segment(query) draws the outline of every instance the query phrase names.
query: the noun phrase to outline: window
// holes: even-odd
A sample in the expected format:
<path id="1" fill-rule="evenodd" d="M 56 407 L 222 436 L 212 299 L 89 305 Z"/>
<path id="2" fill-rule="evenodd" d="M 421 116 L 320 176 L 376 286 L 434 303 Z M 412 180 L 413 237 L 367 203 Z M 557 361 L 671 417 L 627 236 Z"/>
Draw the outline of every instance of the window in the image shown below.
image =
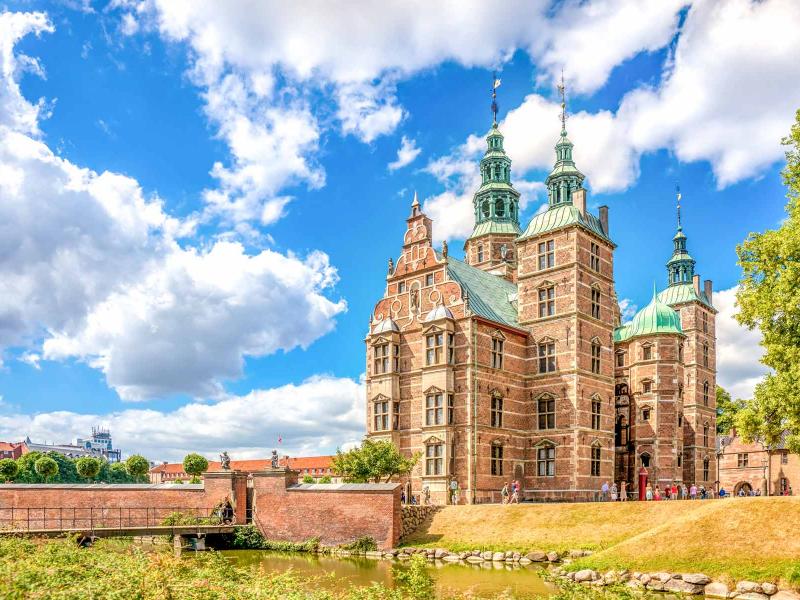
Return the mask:
<path id="1" fill-rule="evenodd" d="M 443 444 L 428 444 L 426 447 L 426 475 L 441 475 L 443 470 Z"/>
<path id="2" fill-rule="evenodd" d="M 591 451 L 591 476 L 599 476 L 600 474 L 601 446 L 592 446 Z"/>
<path id="3" fill-rule="evenodd" d="M 550 240 L 545 242 L 540 242 L 538 245 L 538 266 L 539 270 L 550 268 L 554 266 L 554 240 Z"/>
<path id="4" fill-rule="evenodd" d="M 652 356 L 652 347 L 648 345 L 642 347 L 642 354 L 643 360 L 651 360 Z"/>
<path id="5" fill-rule="evenodd" d="M 648 380 L 642 382 L 642 389 L 643 393 L 651 393 L 652 391 L 652 382 Z"/>
<path id="6" fill-rule="evenodd" d="M 426 395 L 426 426 L 437 425 L 443 425 L 443 398 L 441 393 Z"/>
<path id="7" fill-rule="evenodd" d="M 708 343 L 704 342 L 703 347 L 703 363 L 704 367 L 708 367 L 709 365 L 709 348 Z"/>
<path id="8" fill-rule="evenodd" d="M 538 429 L 555 429 L 555 399 L 550 396 L 544 396 L 538 400 L 537 404 L 538 412 Z"/>
<path id="9" fill-rule="evenodd" d="M 682 455 L 680 454 L 678 454 L 677 459 L 677 465 L 678 467 L 682 467 Z"/>
<path id="10" fill-rule="evenodd" d="M 709 406 L 709 384 L 706 380 L 703 384 L 703 402 L 705 406 Z"/>
<path id="11" fill-rule="evenodd" d="M 745 453 L 739 453 L 741 454 L 737 454 L 737 460 L 738 468 L 743 468 L 748 467 L 749 459 L 749 454 Z"/>
<path id="12" fill-rule="evenodd" d="M 555 348 L 555 342 L 543 342 L 538 345 L 539 369 L 539 373 L 546 373 L 556 371 Z"/>
<path id="13" fill-rule="evenodd" d="M 453 425 L 455 421 L 454 418 L 454 394 L 448 394 L 447 413 L 447 421 L 448 425 Z"/>
<path id="14" fill-rule="evenodd" d="M 555 447 L 551 445 L 545 445 L 537 449 L 537 472 L 538 476 L 547 477 L 555 476 Z"/>
<path id="15" fill-rule="evenodd" d="M 600 363 L 601 344 L 596 340 L 591 343 L 591 369 L 592 373 L 599 374 L 601 370 Z"/>
<path id="16" fill-rule="evenodd" d="M 683 414 L 681 413 L 679 413 L 678 418 L 678 427 L 682 427 L 683 425 Z"/>
<path id="17" fill-rule="evenodd" d="M 491 447 L 491 475 L 503 475 L 503 446 L 498 444 L 493 444 Z"/>
<path id="18" fill-rule="evenodd" d="M 491 401 L 491 410 L 490 414 L 491 422 L 491 426 L 499 428 L 502 427 L 503 417 L 503 399 L 499 397 L 492 396 Z"/>
<path id="19" fill-rule="evenodd" d="M 406 286 L 405 282 L 399 282 L 398 285 L 398 293 L 404 293 L 406 288 Z"/>
<path id="20" fill-rule="evenodd" d="M 492 368 L 498 369 L 502 369 L 503 365 L 503 340 L 497 338 L 493 338 L 492 343 L 491 364 Z"/>
<path id="21" fill-rule="evenodd" d="M 399 346 L 397 345 L 393 345 L 393 368 L 394 372 L 398 372 L 400 371 L 399 366 Z"/>
<path id="22" fill-rule="evenodd" d="M 703 443 L 705 447 L 709 447 L 709 426 L 707 422 L 705 422 L 703 428 Z"/>
<path id="23" fill-rule="evenodd" d="M 782 452 L 781 455 L 781 464 L 788 464 L 789 455 L 788 452 Z"/>
<path id="24" fill-rule="evenodd" d="M 426 336 L 426 364 L 429 365 L 439 364 L 442 360 L 443 344 L 443 333 L 434 333 Z"/>
<path id="25" fill-rule="evenodd" d="M 389 343 L 385 344 L 381 344 L 373 346 L 374 356 L 373 364 L 374 366 L 374 374 L 381 374 L 389 372 Z"/>
<path id="26" fill-rule="evenodd" d="M 677 395 L 678 393 L 678 398 L 681 399 L 683 398 L 683 384 L 681 383 L 678 384 L 678 388 Z"/>
<path id="27" fill-rule="evenodd" d="M 706 333 L 708 332 L 708 317 L 707 313 L 703 312 L 702 315 L 702 324 L 703 332 Z"/>
<path id="28" fill-rule="evenodd" d="M 648 421 L 650 420 L 650 416 L 651 410 L 650 408 L 644 408 L 642 411 L 642 420 L 644 421 Z"/>
<path id="29" fill-rule="evenodd" d="M 375 431 L 385 431 L 389 429 L 389 404 L 388 400 L 382 400 L 374 403 L 374 427 Z"/>
<path id="30" fill-rule="evenodd" d="M 601 427 L 601 401 L 597 400 L 593 400 L 591 408 L 591 425 L 592 429 L 599 430 Z"/>
<path id="31" fill-rule="evenodd" d="M 478 263 L 483 262 L 484 258 L 484 253 L 482 244 L 479 244 L 477 248 L 477 261 Z"/>
<path id="32" fill-rule="evenodd" d="M 678 346 L 678 361 L 679 363 L 683 363 L 683 344 L 679 343 Z"/>
<path id="33" fill-rule="evenodd" d="M 590 268 L 595 271 L 600 271 L 600 252 L 599 245 L 595 243 L 591 243 L 590 252 Z"/>
<path id="34" fill-rule="evenodd" d="M 643 467 L 648 468 L 649 468 L 650 464 L 650 455 L 647 453 L 643 453 L 640 458 L 641 458 L 641 463 Z"/>
<path id="35" fill-rule="evenodd" d="M 624 367 L 625 363 L 625 357 L 624 352 L 618 352 L 616 355 L 616 361 L 617 367 Z"/>
<path id="36" fill-rule="evenodd" d="M 591 292 L 591 316 L 599 320 L 600 316 L 600 301 L 601 295 L 601 291 L 593 288 Z"/>
<path id="37" fill-rule="evenodd" d="M 545 288 L 539 289 L 539 317 L 551 316 L 555 314 L 554 287 L 553 286 Z"/>
<path id="38" fill-rule="evenodd" d="M 425 278 L 425 285 L 428 286 L 432 286 L 434 283 L 434 275 L 432 274 L 427 274 Z"/>
<path id="39" fill-rule="evenodd" d="M 392 425 L 392 429 L 397 430 L 399 429 L 399 409 L 400 405 L 398 400 L 393 404 Z"/>
<path id="40" fill-rule="evenodd" d="M 448 364 L 455 364 L 455 335 L 452 333 L 448 333 L 448 345 L 447 349 L 448 353 Z"/>
<path id="41" fill-rule="evenodd" d="M 710 462 L 708 457 L 706 457 L 703 461 L 703 480 L 707 482 L 709 479 L 709 464 Z"/>

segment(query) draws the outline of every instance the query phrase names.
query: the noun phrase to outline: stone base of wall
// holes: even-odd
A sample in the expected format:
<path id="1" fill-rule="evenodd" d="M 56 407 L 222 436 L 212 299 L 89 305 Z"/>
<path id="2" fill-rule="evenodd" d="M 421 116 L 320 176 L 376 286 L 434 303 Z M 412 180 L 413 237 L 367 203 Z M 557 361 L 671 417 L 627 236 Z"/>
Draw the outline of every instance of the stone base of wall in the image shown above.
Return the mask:
<path id="1" fill-rule="evenodd" d="M 436 512 L 442 507 L 433 505 L 424 506 L 416 505 L 403 505 L 401 515 L 401 540 L 414 532 Z"/>

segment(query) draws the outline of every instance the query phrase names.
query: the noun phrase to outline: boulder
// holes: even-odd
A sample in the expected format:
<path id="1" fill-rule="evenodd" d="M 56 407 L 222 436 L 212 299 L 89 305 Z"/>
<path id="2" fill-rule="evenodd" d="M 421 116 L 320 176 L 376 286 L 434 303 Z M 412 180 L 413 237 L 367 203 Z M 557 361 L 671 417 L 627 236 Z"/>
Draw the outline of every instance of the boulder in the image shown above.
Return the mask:
<path id="1" fill-rule="evenodd" d="M 778 591 L 778 587 L 774 584 L 770 582 L 763 582 L 761 585 L 763 593 L 769 595 L 773 595 Z"/>
<path id="2" fill-rule="evenodd" d="M 758 592 L 747 592 L 738 594 L 734 597 L 738 600 L 768 600 L 771 598 L 766 594 Z"/>
<path id="3" fill-rule="evenodd" d="M 493 561 L 497 561 L 497 562 L 506 560 L 505 559 L 505 553 L 501 552 L 494 552 L 491 557 L 492 562 Z"/>
<path id="4" fill-rule="evenodd" d="M 581 550 L 570 550 L 568 555 L 572 558 L 580 558 L 584 556 L 583 551 Z"/>
<path id="5" fill-rule="evenodd" d="M 475 564 L 479 564 L 484 562 L 483 558 L 479 556 L 468 556 L 466 559 L 467 562 Z"/>
<path id="6" fill-rule="evenodd" d="M 658 591 L 664 591 L 664 583 L 657 579 L 652 579 L 646 586 L 647 590 Z"/>
<path id="7" fill-rule="evenodd" d="M 367 551 L 365 554 L 366 558 L 375 559 L 382 559 L 383 557 L 383 553 L 379 551 Z"/>
<path id="8" fill-rule="evenodd" d="M 518 564 L 525 566 L 525 565 L 529 565 L 533 562 L 531 560 L 525 557 L 521 557 L 518 562 L 520 563 Z"/>
<path id="9" fill-rule="evenodd" d="M 450 553 L 448 551 L 444 549 L 439 548 L 434 551 L 434 558 L 439 559 L 441 559 Z"/>
<path id="10" fill-rule="evenodd" d="M 494 554 L 490 551 L 483 551 L 480 556 L 484 560 L 491 561 Z"/>
<path id="11" fill-rule="evenodd" d="M 547 555 L 543 552 L 536 551 L 528 553 L 524 556 L 532 562 L 547 562 Z"/>
<path id="12" fill-rule="evenodd" d="M 578 583 L 586 582 L 591 581 L 595 579 L 595 574 L 593 570 L 589 569 L 583 569 L 575 572 L 574 577 L 574 581 Z"/>
<path id="13" fill-rule="evenodd" d="M 681 579 L 672 578 L 664 584 L 664 590 L 666 591 L 692 595 L 704 594 L 704 585 L 694 584 Z"/>
<path id="14" fill-rule="evenodd" d="M 448 554 L 441 557 L 441 560 L 448 562 L 458 562 L 462 560 L 460 556 L 456 554 Z"/>
<path id="15" fill-rule="evenodd" d="M 700 585 L 706 585 L 712 582 L 711 581 L 710 578 L 703 574 L 697 573 L 692 573 L 688 574 L 682 574 L 680 578 L 689 583 Z"/>
<path id="16" fill-rule="evenodd" d="M 652 574 L 652 578 L 656 579 L 662 583 L 665 583 L 672 579 L 672 574 L 664 572 L 660 572 L 658 573 Z"/>
<path id="17" fill-rule="evenodd" d="M 761 593 L 763 591 L 759 583 L 744 580 L 737 583 L 735 590 L 738 594 L 749 593 L 755 592 L 756 593 Z"/>
<path id="18" fill-rule="evenodd" d="M 706 585 L 704 589 L 704 593 L 706 597 L 711 598 L 728 598 L 729 594 L 729 589 L 727 585 L 721 582 L 711 582 Z"/>
<path id="19" fill-rule="evenodd" d="M 800 600 L 800 596 L 797 592 L 786 590 L 780 590 L 771 596 L 770 600 Z"/>
<path id="20" fill-rule="evenodd" d="M 552 563 L 553 562 L 557 562 L 559 561 L 559 557 L 558 553 L 554 552 L 548 552 L 546 556 L 548 561 Z"/>

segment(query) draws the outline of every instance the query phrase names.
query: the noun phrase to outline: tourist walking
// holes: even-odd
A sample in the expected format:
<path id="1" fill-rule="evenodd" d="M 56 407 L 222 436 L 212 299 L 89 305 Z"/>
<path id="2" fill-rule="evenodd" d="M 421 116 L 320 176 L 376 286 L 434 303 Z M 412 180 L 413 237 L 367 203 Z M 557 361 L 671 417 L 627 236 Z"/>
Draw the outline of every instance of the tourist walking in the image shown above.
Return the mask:
<path id="1" fill-rule="evenodd" d="M 645 496 L 647 501 L 652 501 L 654 496 L 653 495 L 653 490 L 650 484 L 648 483 L 646 488 L 646 492 Z"/>
<path id="2" fill-rule="evenodd" d="M 697 498 L 697 487 L 694 483 L 690 488 L 690 496 L 691 500 L 696 500 Z"/>
<path id="3" fill-rule="evenodd" d="M 678 487 L 677 485 L 674 481 L 671 490 L 671 496 L 673 500 L 677 500 L 678 498 Z"/>
<path id="4" fill-rule="evenodd" d="M 512 494 L 509 503 L 519 503 L 520 484 L 518 480 L 514 480 L 512 483 Z"/>
<path id="5" fill-rule="evenodd" d="M 601 487 L 601 501 L 607 501 L 608 498 L 609 488 L 608 482 L 603 482 L 603 483 Z"/>
<path id="6" fill-rule="evenodd" d="M 685 500 L 689 498 L 689 494 L 688 489 L 685 483 L 681 483 L 681 497 L 684 501 Z"/>
<path id="7" fill-rule="evenodd" d="M 504 485 L 500 492 L 501 494 L 501 500 L 502 504 L 507 504 L 508 502 L 509 492 L 509 488 L 508 483 L 504 483 Z"/>
<path id="8" fill-rule="evenodd" d="M 660 487 L 656 485 L 654 493 L 654 501 L 658 501 L 662 500 L 662 497 Z"/>
<path id="9" fill-rule="evenodd" d="M 623 501 L 627 501 L 627 482 L 623 480 L 620 485 L 620 500 Z"/>
<path id="10" fill-rule="evenodd" d="M 611 500 L 613 501 L 617 501 L 618 497 L 618 489 L 616 483 L 617 482 L 613 482 L 611 488 Z"/>
<path id="11" fill-rule="evenodd" d="M 425 486 L 423 489 L 423 493 L 424 505 L 430 505 L 430 491 L 429 486 Z"/>

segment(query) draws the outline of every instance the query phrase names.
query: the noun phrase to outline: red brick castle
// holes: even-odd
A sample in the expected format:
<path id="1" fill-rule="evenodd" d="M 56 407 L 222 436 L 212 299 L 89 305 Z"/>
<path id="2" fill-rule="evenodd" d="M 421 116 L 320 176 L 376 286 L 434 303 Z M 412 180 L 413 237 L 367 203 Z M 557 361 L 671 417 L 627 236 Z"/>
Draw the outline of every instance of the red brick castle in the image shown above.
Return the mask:
<path id="1" fill-rule="evenodd" d="M 399 260 L 389 262 L 384 296 L 375 306 L 367 339 L 367 429 L 369 438 L 391 440 L 406 454 L 421 452 L 421 458 L 406 486 L 407 493 L 419 494 L 427 486 L 433 503 L 449 502 L 448 489 L 457 482 L 462 504 L 496 500 L 503 483 L 518 478 L 527 499 L 578 499 L 595 495 L 603 482 L 627 481 L 635 493 L 640 469 L 646 467 L 651 484 L 696 483 L 712 487 L 715 481 L 715 317 L 710 280 L 701 288 L 679 219 L 668 269 L 668 286 L 628 323 L 622 326 L 614 283 L 614 244 L 609 231 L 608 208 L 600 207 L 598 216 L 589 212 L 583 174 L 576 168 L 564 123 L 562 102 L 562 131 L 556 146 L 556 162 L 546 181 L 549 209 L 535 216 L 523 231 L 519 223 L 519 194 L 511 183 L 511 167 L 495 117 L 479 167 L 483 182 L 474 195 L 475 227 L 464 246 L 464 261 L 449 256 L 446 242 L 439 251 L 432 246 L 432 223 L 414 198 Z"/>

